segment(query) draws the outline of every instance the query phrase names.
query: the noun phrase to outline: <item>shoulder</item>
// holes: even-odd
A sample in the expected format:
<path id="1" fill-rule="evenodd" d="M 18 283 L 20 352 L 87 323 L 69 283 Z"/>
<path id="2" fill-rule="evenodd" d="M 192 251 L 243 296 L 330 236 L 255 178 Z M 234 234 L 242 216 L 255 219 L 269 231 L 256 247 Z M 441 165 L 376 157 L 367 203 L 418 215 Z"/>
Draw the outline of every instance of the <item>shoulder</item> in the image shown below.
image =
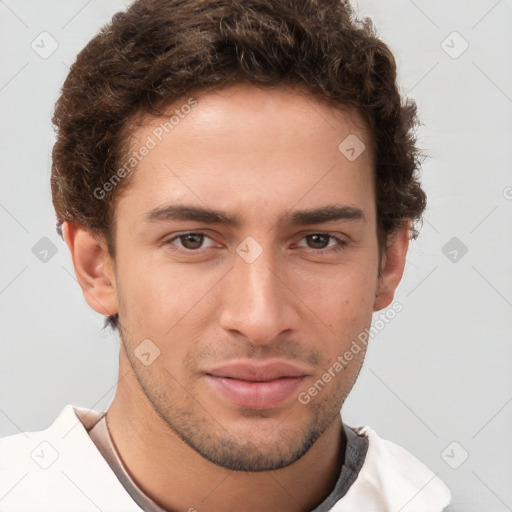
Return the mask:
<path id="1" fill-rule="evenodd" d="M 408 451 L 393 442 L 383 439 L 371 427 L 360 427 L 351 429 L 358 435 L 366 437 L 368 441 L 368 448 L 365 460 L 360 470 L 357 478 L 344 497 L 332 510 L 338 512 L 343 512 L 353 510 L 363 510 L 367 512 L 389 512 L 399 510 L 403 512 L 440 512 L 450 503 L 451 497 L 450 491 L 440 478 Z"/>
<path id="2" fill-rule="evenodd" d="M 43 462 L 35 455 L 48 455 L 49 451 L 45 452 L 45 447 L 50 444 L 47 440 L 55 435 L 58 431 L 62 435 L 63 426 L 70 425 L 71 414 L 73 415 L 73 405 L 66 405 L 56 420 L 48 428 L 38 431 L 22 432 L 4 437 L 0 439 L 0 474 L 4 474 L 6 470 L 18 467 L 26 467 L 29 460 L 41 464 Z M 46 444 L 38 445 L 46 440 Z M 42 451 L 37 451 L 38 447 Z M 50 461 L 47 459 L 46 464 Z"/>
<path id="3" fill-rule="evenodd" d="M 36 512 L 49 510 L 59 512 L 90 509 L 92 500 L 105 511 L 116 511 L 116 503 L 123 503 L 123 510 L 139 512 L 140 510 L 126 493 L 106 462 L 96 448 L 87 431 L 104 413 L 99 411 L 66 405 L 58 416 L 48 428 L 35 432 L 21 432 L 0 439 L 0 492 L 2 512 L 19 512 L 29 510 Z"/>
<path id="4" fill-rule="evenodd" d="M 103 412 L 90 409 L 86 409 L 68 404 L 62 410 L 59 415 L 48 428 L 38 431 L 22 432 L 0 438 L 0 471 L 5 471 L 6 467 L 12 468 L 17 466 L 22 467 L 27 467 L 30 460 L 39 467 L 44 466 L 49 466 L 52 461 L 58 454 L 51 455 L 56 448 L 53 444 L 58 445 L 65 444 L 66 437 L 70 436 L 70 440 L 83 437 L 83 433 L 86 433 L 85 427 L 94 424 L 101 416 Z"/>

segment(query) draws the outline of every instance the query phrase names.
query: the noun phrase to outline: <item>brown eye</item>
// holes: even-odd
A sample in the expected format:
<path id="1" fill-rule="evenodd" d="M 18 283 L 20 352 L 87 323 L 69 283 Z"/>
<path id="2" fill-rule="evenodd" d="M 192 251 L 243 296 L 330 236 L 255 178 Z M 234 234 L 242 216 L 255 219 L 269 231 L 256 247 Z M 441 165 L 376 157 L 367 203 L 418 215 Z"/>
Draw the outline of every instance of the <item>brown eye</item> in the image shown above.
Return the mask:
<path id="1" fill-rule="evenodd" d="M 185 252 L 198 252 L 199 254 L 199 249 L 207 249 L 212 246 L 213 240 L 209 236 L 204 233 L 197 232 L 192 232 L 188 233 L 183 233 L 172 238 L 163 243 L 169 246 L 174 250 Z M 210 245 L 204 245 L 206 239 L 211 240 Z"/>
<path id="2" fill-rule="evenodd" d="M 192 234 L 181 235 L 179 238 L 182 243 L 183 247 L 190 250 L 199 249 L 204 241 L 204 235 L 200 234 L 190 233 Z"/>
<path id="3" fill-rule="evenodd" d="M 313 234 L 305 237 L 305 238 L 310 239 L 309 240 L 312 244 L 311 248 L 316 249 L 323 249 L 327 247 L 330 239 L 333 238 L 329 235 L 325 234 Z"/>
<path id="4" fill-rule="evenodd" d="M 302 240 L 306 241 L 306 247 L 319 253 L 329 253 L 344 250 L 348 243 L 341 238 L 333 234 L 327 233 L 314 233 L 304 236 Z M 298 244 L 302 247 L 305 245 Z"/>

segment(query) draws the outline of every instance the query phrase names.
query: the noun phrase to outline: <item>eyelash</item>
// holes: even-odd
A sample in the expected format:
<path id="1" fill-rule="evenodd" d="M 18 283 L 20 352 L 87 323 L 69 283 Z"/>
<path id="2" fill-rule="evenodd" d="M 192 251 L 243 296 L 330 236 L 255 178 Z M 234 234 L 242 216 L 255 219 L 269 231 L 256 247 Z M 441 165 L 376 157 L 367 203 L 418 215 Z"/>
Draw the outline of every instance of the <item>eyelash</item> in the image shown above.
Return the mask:
<path id="1" fill-rule="evenodd" d="M 315 254 L 323 254 L 333 252 L 339 252 L 343 250 L 348 243 L 334 234 L 326 232 L 317 232 L 304 235 L 301 240 L 309 236 L 318 235 L 327 236 L 339 243 L 335 246 L 322 249 L 307 248 Z M 206 233 L 200 232 L 185 232 L 175 236 L 170 239 L 164 241 L 162 244 L 172 246 L 174 241 L 183 237 L 190 235 L 197 235 L 212 239 Z M 191 255 L 200 254 L 201 249 L 192 250 L 181 247 L 178 249 L 173 248 L 172 250 Z"/>

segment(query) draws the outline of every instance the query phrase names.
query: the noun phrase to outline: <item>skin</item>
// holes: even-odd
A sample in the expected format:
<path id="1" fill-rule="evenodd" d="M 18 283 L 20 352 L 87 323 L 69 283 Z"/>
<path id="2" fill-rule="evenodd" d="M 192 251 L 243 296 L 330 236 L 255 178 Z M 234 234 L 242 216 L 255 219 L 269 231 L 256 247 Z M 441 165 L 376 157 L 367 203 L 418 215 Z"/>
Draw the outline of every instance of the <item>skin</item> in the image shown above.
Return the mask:
<path id="1" fill-rule="evenodd" d="M 364 349 L 306 405 L 293 396 L 277 406 L 260 409 L 240 407 L 221 396 L 204 372 L 231 361 L 285 360 L 299 367 L 306 375 L 297 392 L 308 390 L 371 322 L 372 313 L 390 305 L 403 272 L 409 239 L 409 221 L 390 238 L 380 277 L 371 141 L 358 114 L 338 111 L 291 88 L 264 89 L 240 83 L 222 90 L 194 95 L 199 104 L 138 165 L 116 205 L 115 259 L 109 255 L 104 241 L 77 224 L 64 224 L 64 235 L 71 252 L 76 273 L 87 303 L 101 315 L 119 313 L 121 342 L 118 390 L 106 416 L 111 435 L 125 466 L 139 486 L 162 507 L 173 511 L 194 509 L 221 512 L 242 508 L 246 511 L 303 511 L 312 509 L 330 493 L 340 471 L 345 444 L 339 412 L 358 375 L 365 353 Z M 238 226 L 187 220 L 146 220 L 150 212 L 166 205 L 186 205 L 224 211 L 241 218 Z M 331 205 L 355 207 L 363 212 L 364 219 L 341 219 L 299 226 L 287 223 L 289 213 Z M 355 134 L 368 148 L 354 161 L 349 161 L 337 147 L 350 134 Z M 255 238 L 263 253 L 250 264 L 235 251 L 248 236 Z M 147 338 L 161 351 L 150 365 L 142 364 L 133 351 Z M 162 120 L 151 118 L 134 131 L 134 148 L 140 147 Z M 208 236 L 189 239 L 175 236 L 192 231 Z M 345 244 L 328 237 L 311 235 L 337 235 Z"/>

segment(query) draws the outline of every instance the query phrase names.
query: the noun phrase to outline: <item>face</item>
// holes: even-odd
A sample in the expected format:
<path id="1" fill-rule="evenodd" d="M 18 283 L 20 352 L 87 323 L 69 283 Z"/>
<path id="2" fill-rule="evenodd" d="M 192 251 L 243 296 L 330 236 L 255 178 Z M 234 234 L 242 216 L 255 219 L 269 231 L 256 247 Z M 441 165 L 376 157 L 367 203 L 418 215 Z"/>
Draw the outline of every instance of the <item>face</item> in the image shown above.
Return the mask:
<path id="1" fill-rule="evenodd" d="M 371 323 L 378 277 L 378 254 L 372 158 L 368 149 L 353 161 L 337 148 L 351 134 L 369 147 L 371 142 L 358 117 L 340 113 L 310 97 L 289 89 L 267 90 L 240 84 L 223 90 L 196 95 L 197 104 L 166 134 L 155 137 L 162 119 L 153 118 L 134 132 L 134 149 L 144 146 L 150 136 L 157 143 L 138 164 L 116 206 L 115 254 L 115 285 L 122 340 L 127 357 L 140 385 L 156 412 L 174 432 L 208 460 L 231 469 L 258 471 L 283 467 L 300 458 L 335 419 L 359 372 L 365 352 L 363 347 L 341 371 L 332 372 L 329 381 L 323 376 Z M 308 391 L 321 380 L 314 393 Z"/>

